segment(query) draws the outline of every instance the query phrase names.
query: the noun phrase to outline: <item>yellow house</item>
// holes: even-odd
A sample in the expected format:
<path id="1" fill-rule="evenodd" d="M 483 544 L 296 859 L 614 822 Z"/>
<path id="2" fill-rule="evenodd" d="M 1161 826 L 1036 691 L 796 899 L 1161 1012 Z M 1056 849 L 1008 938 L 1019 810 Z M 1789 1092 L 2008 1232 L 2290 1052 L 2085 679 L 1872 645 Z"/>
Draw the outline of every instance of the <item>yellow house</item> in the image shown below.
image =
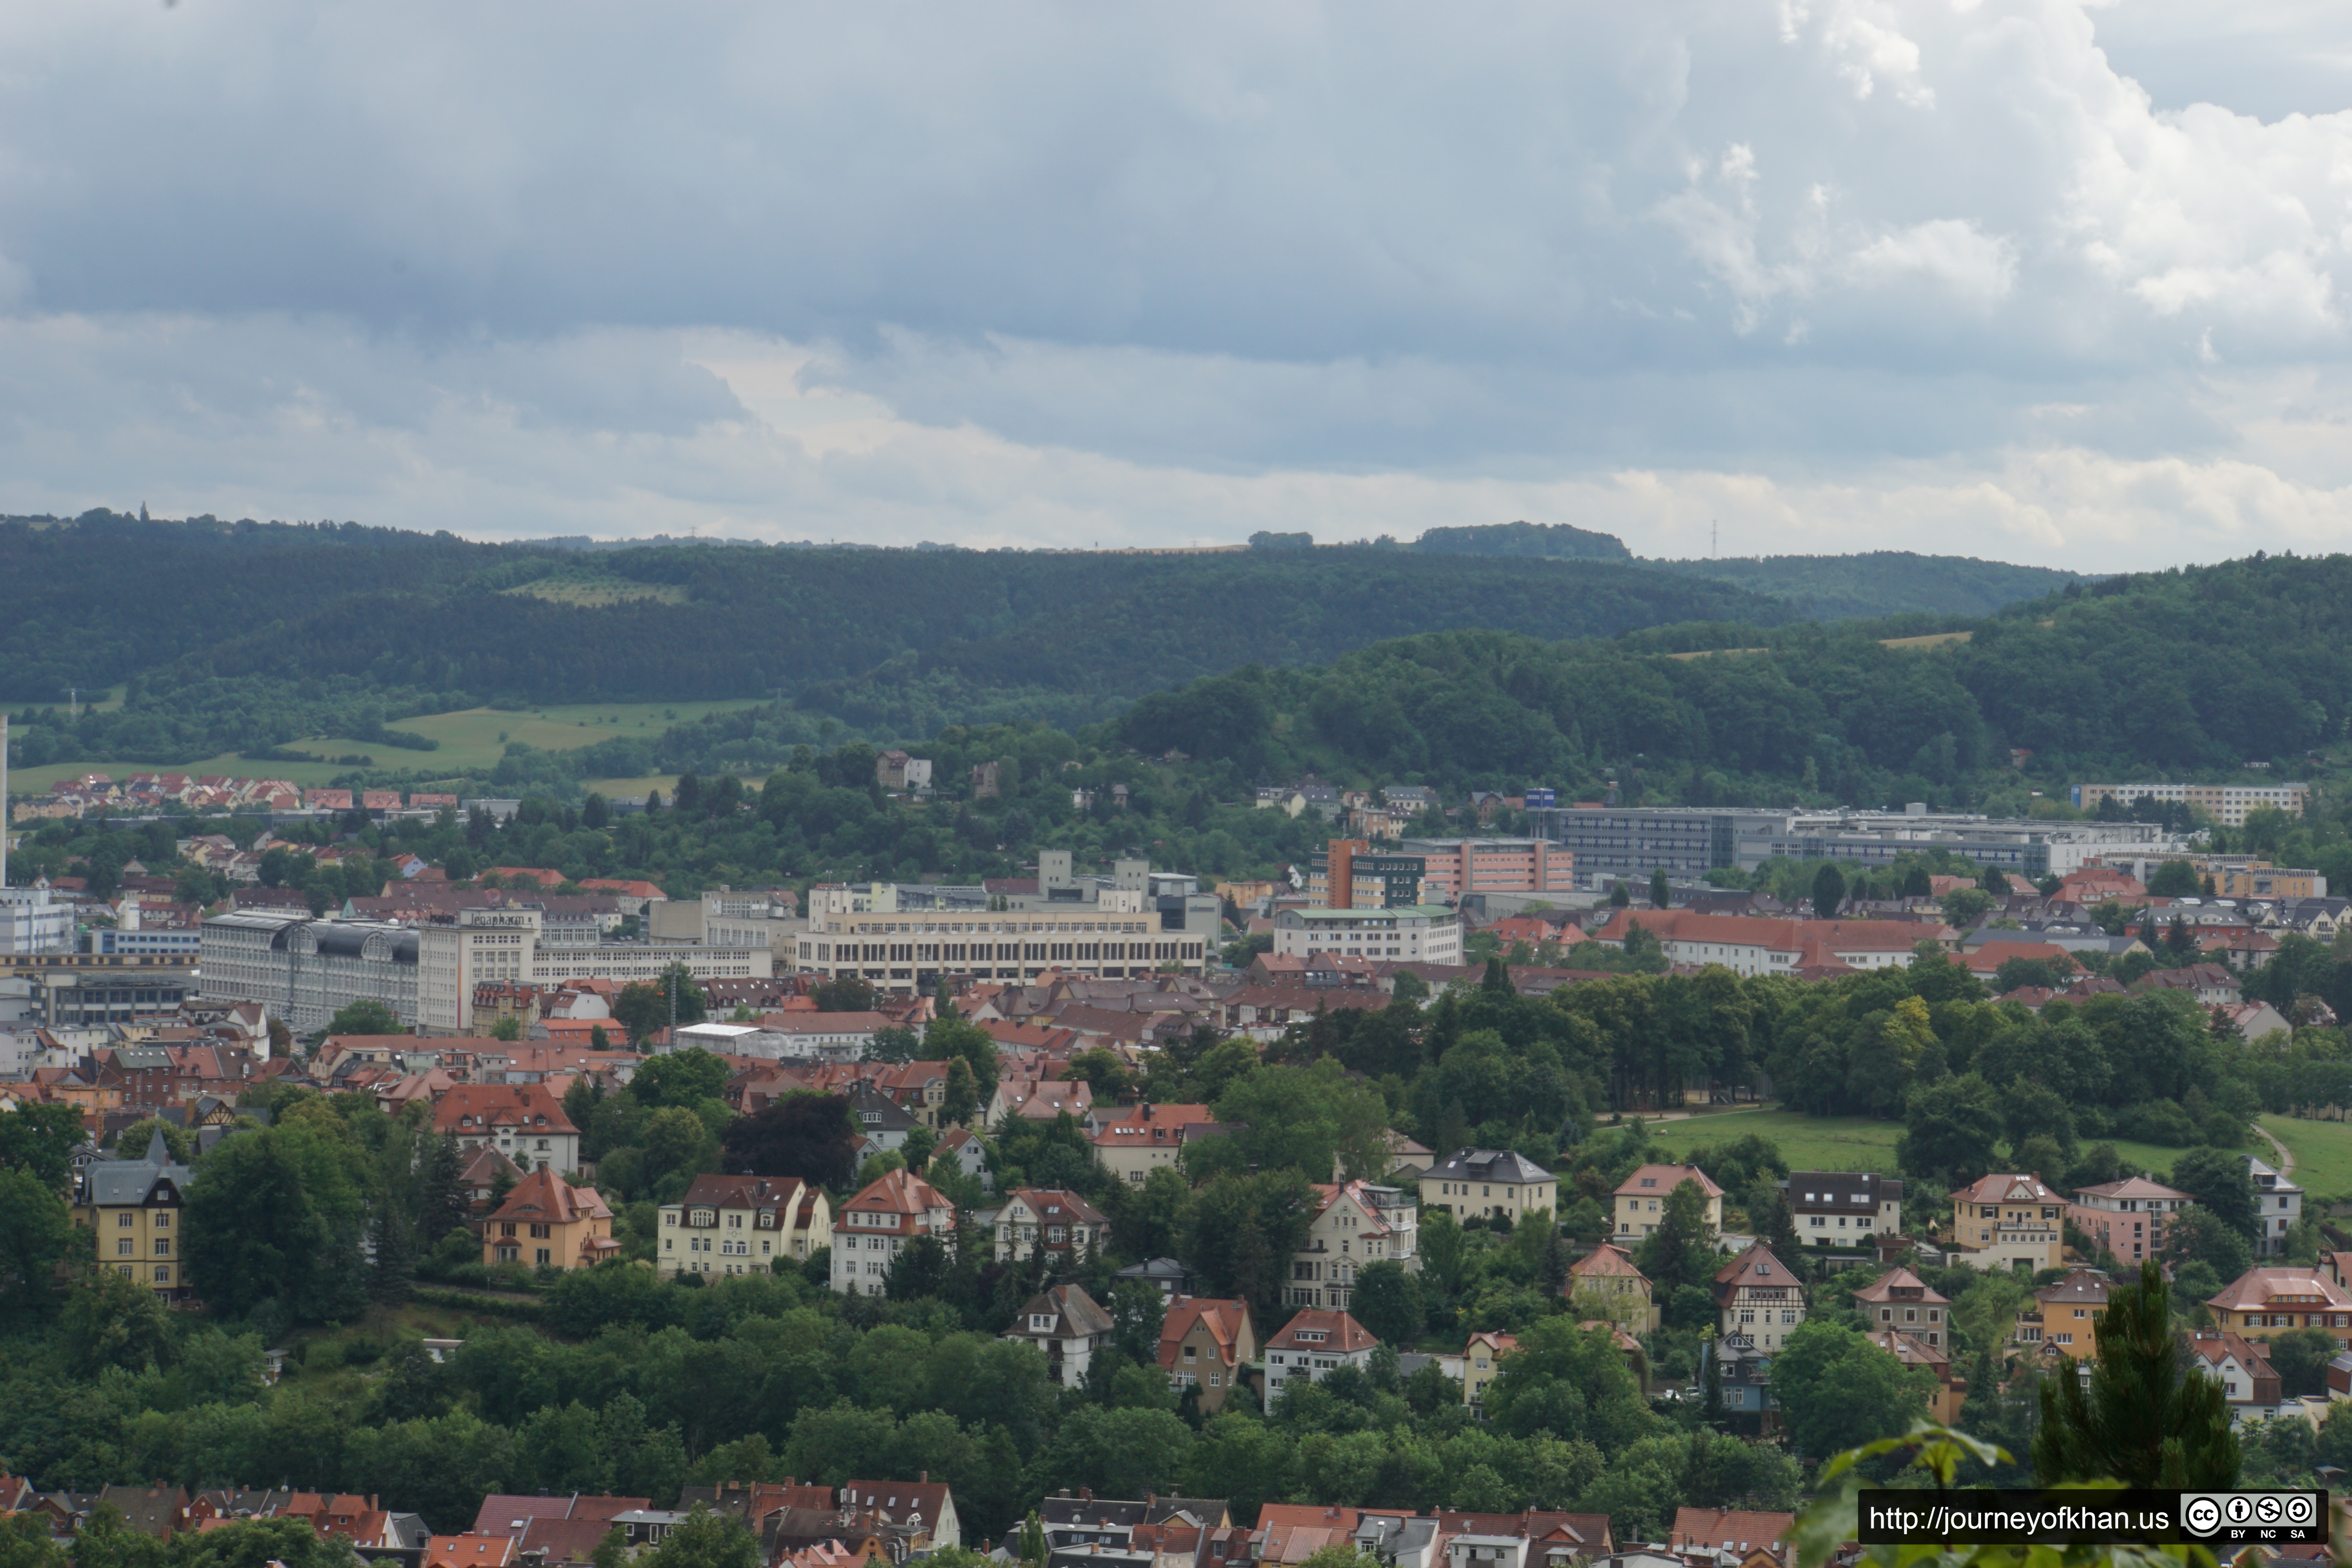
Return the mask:
<path id="1" fill-rule="evenodd" d="M 826 1194 L 800 1178 L 704 1174 L 697 1176 L 683 1198 L 659 1208 L 660 1244 L 656 1261 L 657 1272 L 666 1278 L 681 1272 L 724 1276 L 772 1272 L 782 1261 L 803 1262 L 816 1249 L 831 1245 L 832 1213 Z"/>
<path id="2" fill-rule="evenodd" d="M 2217 1328 L 2232 1331 L 2250 1341 L 2263 1340 L 2289 1329 L 2323 1329 L 2331 1334 L 2342 1348 L 2352 1349 L 2352 1294 L 2319 1268 L 2285 1266 L 2252 1268 L 2206 1302 Z"/>
<path id="3" fill-rule="evenodd" d="M 146 1286 L 171 1300 L 187 1296 L 184 1240 L 184 1194 L 192 1176 L 188 1168 L 172 1163 L 160 1129 L 152 1136 L 144 1159 L 95 1162 L 80 1175 L 72 1221 L 95 1231 L 95 1263 Z"/>
<path id="4" fill-rule="evenodd" d="M 1963 1256 L 1954 1260 L 1976 1268 L 2008 1268 L 2021 1260 L 2036 1272 L 2061 1266 L 2066 1202 L 2031 1173 L 1994 1173 L 1950 1194 L 1954 1208 L 1952 1241 Z"/>
<path id="5" fill-rule="evenodd" d="M 1485 1392 L 1495 1377 L 1499 1362 L 1504 1356 L 1517 1348 L 1515 1335 L 1482 1331 L 1470 1336 L 1462 1356 L 1464 1401 L 1475 1409 L 1482 1407 Z"/>
<path id="6" fill-rule="evenodd" d="M 617 1254 L 621 1246 L 612 1236 L 612 1214 L 593 1188 L 572 1185 L 544 1165 L 518 1183 L 483 1227 L 484 1265 L 517 1263 L 563 1269 L 590 1267 Z"/>
<path id="7" fill-rule="evenodd" d="M 1639 1331 L 1652 1331 L 1658 1328 L 1661 1316 L 1653 1298 L 1653 1285 L 1622 1249 L 1604 1241 L 1591 1253 L 1570 1264 L 1562 1292 L 1580 1309 Z"/>
<path id="8" fill-rule="evenodd" d="M 1664 1199 L 1685 1181 L 1695 1182 L 1706 1200 L 1706 1219 L 1709 1226 L 1719 1234 L 1723 1221 L 1723 1190 L 1696 1165 L 1644 1164 L 1634 1171 L 1612 1193 L 1614 1238 L 1622 1246 L 1654 1232 L 1661 1222 Z"/>

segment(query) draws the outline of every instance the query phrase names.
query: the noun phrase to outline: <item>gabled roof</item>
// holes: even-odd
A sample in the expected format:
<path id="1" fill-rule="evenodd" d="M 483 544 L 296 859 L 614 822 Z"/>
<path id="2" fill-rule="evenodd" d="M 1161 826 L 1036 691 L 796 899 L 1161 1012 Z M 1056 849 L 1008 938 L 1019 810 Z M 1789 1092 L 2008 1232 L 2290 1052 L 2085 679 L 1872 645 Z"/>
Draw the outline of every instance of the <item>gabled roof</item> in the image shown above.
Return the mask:
<path id="1" fill-rule="evenodd" d="M 1980 1205 L 1996 1205 L 2003 1203 L 2035 1204 L 2059 1204 L 2064 1202 L 2035 1175 L 2014 1173 L 1990 1173 L 1972 1184 L 1949 1194 L 1953 1202 Z"/>
<path id="2" fill-rule="evenodd" d="M 1908 1303 L 1948 1305 L 1949 1301 L 1906 1268 L 1897 1267 L 1889 1270 L 1870 1284 L 1853 1292 L 1853 1300 L 1876 1303 L 1898 1300 Z"/>
<path id="3" fill-rule="evenodd" d="M 1796 1286 L 1800 1283 L 1796 1276 L 1760 1242 L 1756 1242 L 1719 1269 L 1714 1277 L 1717 1297 L 1720 1300 L 1741 1289 L 1756 1287 L 1777 1288 Z"/>
<path id="4" fill-rule="evenodd" d="M 925 1181 L 902 1168 L 884 1173 L 842 1206 L 843 1216 L 851 1213 L 888 1214 L 903 1216 L 916 1216 L 951 1206 L 947 1199 Z"/>
<path id="5" fill-rule="evenodd" d="M 1342 1354 L 1373 1349 L 1380 1341 L 1345 1311 L 1309 1310 L 1299 1312 L 1266 1343 L 1269 1350 L 1310 1351 L 1318 1353 Z M 1298 1338 L 1302 1332 L 1322 1334 L 1322 1339 L 1310 1341 Z"/>
<path id="6" fill-rule="evenodd" d="M 494 1221 L 569 1224 L 584 1220 L 611 1219 L 611 1212 L 594 1189 L 568 1184 L 544 1165 L 521 1179 L 490 1217 Z"/>
<path id="7" fill-rule="evenodd" d="M 1024 1188 L 1015 1190 L 1006 1195 L 1007 1205 L 1016 1201 L 1024 1205 L 1042 1223 L 1103 1225 L 1108 1223 L 1106 1217 L 1078 1194 L 1068 1190 Z"/>
<path id="8" fill-rule="evenodd" d="M 1115 1326 L 1111 1318 L 1079 1285 L 1071 1284 L 1054 1287 L 1026 1302 L 1015 1321 L 1013 1334 L 1017 1337 L 1025 1332 L 1028 1320 L 1035 1316 L 1051 1316 L 1056 1321 L 1051 1335 L 1060 1339 L 1110 1333 Z"/>
<path id="9" fill-rule="evenodd" d="M 1158 1362 L 1165 1370 L 1175 1367 L 1181 1342 L 1199 1325 L 1214 1345 L 1220 1361 L 1229 1368 L 1239 1360 L 1243 1341 L 1254 1326 L 1250 1308 L 1245 1300 L 1179 1296 L 1167 1304 L 1158 1350 Z"/>
<path id="10" fill-rule="evenodd" d="M 1695 1182 L 1706 1198 L 1717 1198 L 1724 1195 L 1723 1189 L 1696 1165 L 1653 1163 L 1640 1166 L 1614 1189 L 1614 1195 L 1666 1195 L 1685 1180 Z"/>
<path id="11" fill-rule="evenodd" d="M 1792 1513 L 1678 1507 L 1669 1538 L 1670 1548 L 1678 1551 L 1706 1551 L 1728 1549 L 1743 1554 L 1756 1547 L 1769 1547 L 1788 1538 L 1794 1523 Z"/>
<path id="12" fill-rule="evenodd" d="M 1627 1277 L 1646 1281 L 1646 1278 L 1625 1252 L 1610 1243 L 1602 1241 L 1591 1252 L 1570 1264 L 1569 1274 L 1572 1279 Z"/>

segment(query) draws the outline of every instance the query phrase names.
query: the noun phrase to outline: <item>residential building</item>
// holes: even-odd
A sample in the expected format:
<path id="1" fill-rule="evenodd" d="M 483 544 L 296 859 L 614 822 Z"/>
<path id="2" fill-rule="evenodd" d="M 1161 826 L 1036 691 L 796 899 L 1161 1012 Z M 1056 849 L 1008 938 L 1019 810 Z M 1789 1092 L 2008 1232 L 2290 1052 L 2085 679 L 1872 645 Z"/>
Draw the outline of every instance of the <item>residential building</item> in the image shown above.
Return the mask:
<path id="1" fill-rule="evenodd" d="M 1255 1363 L 1261 1354 L 1251 1310 L 1247 1301 L 1178 1295 L 1166 1301 L 1157 1360 L 1178 1392 L 1189 1387 L 1198 1390 L 1198 1407 L 1204 1417 L 1215 1415 L 1237 1384 L 1243 1369 Z"/>
<path id="2" fill-rule="evenodd" d="M 1581 1314 L 1606 1319 L 1641 1332 L 1654 1331 L 1660 1325 L 1661 1312 L 1654 1299 L 1652 1283 L 1634 1264 L 1627 1252 L 1607 1241 L 1571 1263 L 1562 1290 Z"/>
<path id="3" fill-rule="evenodd" d="M 1114 1326 L 1110 1315 L 1076 1283 L 1052 1287 L 1025 1304 L 1002 1338 L 1033 1344 L 1045 1355 L 1051 1380 L 1061 1386 L 1074 1388 L 1084 1383 L 1093 1353 L 1107 1342 Z"/>
<path id="4" fill-rule="evenodd" d="M 1456 964 L 1462 962 L 1462 927 L 1456 911 L 1442 904 L 1417 904 L 1381 910 L 1360 910 L 1317 907 L 1283 910 L 1273 918 L 1274 952 L 1280 957 L 1303 957 L 1322 953 L 1393 961 Z"/>
<path id="5" fill-rule="evenodd" d="M 1097 1255 L 1108 1241 L 1108 1220 L 1078 1194 L 1068 1190 L 1024 1188 L 1009 1193 L 995 1222 L 995 1258 L 1003 1262 L 1024 1261 L 1042 1247 L 1050 1259 L 1064 1263 Z"/>
<path id="6" fill-rule="evenodd" d="M 1724 1192 L 1705 1172 L 1695 1165 L 1644 1164 L 1631 1173 L 1612 1193 L 1614 1236 L 1621 1243 L 1628 1238 L 1638 1239 L 1654 1232 L 1661 1222 L 1664 1200 L 1685 1181 L 1696 1184 L 1706 1201 L 1706 1218 L 1710 1230 L 1721 1232 Z"/>
<path id="7" fill-rule="evenodd" d="M 1795 1276 L 1762 1244 L 1757 1242 L 1717 1271 L 1712 1286 L 1718 1311 L 1720 1334 L 1727 1341 L 1738 1337 L 1766 1356 L 1778 1350 L 1807 1315 L 1803 1289 Z"/>
<path id="8" fill-rule="evenodd" d="M 1741 975 L 1794 973 L 1801 971 L 1842 968 L 1860 970 L 1909 966 L 1922 940 L 1953 942 L 1958 935 L 1948 927 L 1901 921 L 1820 921 L 1713 914 L 1689 910 L 1617 910 L 1591 938 L 1601 945 L 1622 949 L 1635 926 L 1657 939 L 1666 957 L 1676 963 L 1726 967 Z"/>
<path id="9" fill-rule="evenodd" d="M 1447 1213 L 1458 1221 L 1473 1217 L 1516 1219 L 1533 1210 L 1553 1211 L 1558 1185 L 1554 1175 L 1514 1151 L 1464 1148 L 1427 1170 L 1418 1178 L 1423 1209 Z"/>
<path id="10" fill-rule="evenodd" d="M 151 1138 L 143 1158 L 90 1162 L 79 1173 L 71 1220 L 93 1232 L 95 1261 L 173 1301 L 187 1297 L 184 1200 L 193 1173 L 171 1161 L 160 1129 Z"/>
<path id="11" fill-rule="evenodd" d="M 1115 1279 L 1134 1280 L 1157 1289 L 1166 1300 L 1193 1294 L 1197 1284 L 1192 1269 L 1180 1260 L 1163 1257 L 1148 1259 L 1118 1270 Z"/>
<path id="12" fill-rule="evenodd" d="M 1370 1262 L 1393 1261 L 1412 1272 L 1419 1272 L 1417 1210 L 1403 1188 L 1354 1182 L 1315 1185 L 1319 1205 L 1297 1251 L 1294 1253 L 1285 1299 L 1287 1305 L 1349 1309 L 1359 1269 Z"/>
<path id="13" fill-rule="evenodd" d="M 1464 1404 L 1482 1413 L 1485 1392 L 1496 1377 L 1501 1358 L 1518 1347 L 1515 1336 L 1498 1331 L 1480 1331 L 1470 1334 L 1462 1355 Z"/>
<path id="14" fill-rule="evenodd" d="M 1781 1183 L 1801 1247 L 1872 1247 L 1877 1237 L 1900 1236 L 1903 1184 L 1899 1179 L 1873 1173 L 1796 1172 Z"/>
<path id="15" fill-rule="evenodd" d="M 1896 1331 L 1916 1337 L 1927 1346 L 1941 1351 L 1948 1347 L 1950 1301 L 1906 1268 L 1897 1267 L 1853 1294 L 1853 1302 L 1871 1329 Z"/>
<path id="16" fill-rule="evenodd" d="M 1299 1312 L 1265 1343 L 1266 1397 L 1269 1404 L 1284 1384 L 1298 1377 L 1318 1382 L 1341 1364 L 1365 1368 L 1379 1341 L 1345 1311 L 1309 1309 Z"/>
<path id="17" fill-rule="evenodd" d="M 2265 1340 L 2290 1328 L 2325 1329 L 2348 1350 L 2352 1350 L 2352 1295 L 2328 1273 L 2315 1267 L 2254 1267 L 2206 1302 L 2216 1328 L 2233 1331 L 2250 1340 Z"/>
<path id="18" fill-rule="evenodd" d="M 928 790 L 931 785 L 932 763 L 929 759 L 915 758 L 901 750 L 884 750 L 877 757 L 877 782 L 884 789 Z"/>
<path id="19" fill-rule="evenodd" d="M 1135 1186 L 1140 1186 L 1153 1167 L 1174 1166 L 1184 1146 L 1203 1138 L 1225 1136 L 1226 1129 L 1213 1121 L 1208 1107 L 1201 1105 L 1156 1105 L 1147 1100 L 1133 1108 L 1119 1108 L 1090 1135 L 1098 1163 Z"/>
<path id="20" fill-rule="evenodd" d="M 2081 784 L 2070 786 L 2069 800 L 2075 807 L 2095 810 L 2107 799 L 2127 808 L 2144 798 L 2161 804 L 2186 804 L 2226 827 L 2243 826 L 2248 812 L 2267 807 L 2297 818 L 2303 815 L 2309 790 L 2307 783 L 2295 782 L 2274 785 L 2170 784 Z"/>
<path id="21" fill-rule="evenodd" d="M 2200 1372 L 2221 1384 L 2233 1428 L 2251 1419 L 2271 1419 L 2295 1403 L 2283 1396 L 2280 1378 L 2271 1362 L 2266 1342 L 2248 1339 L 2226 1329 L 2194 1331 L 2189 1342 L 2192 1363 Z"/>
<path id="22" fill-rule="evenodd" d="M 2254 1250 L 2258 1257 L 2277 1255 L 2285 1251 L 2289 1234 L 2300 1220 L 2305 1190 L 2254 1156 L 2242 1155 L 2252 1188 L 2257 1219 L 2257 1233 Z"/>
<path id="23" fill-rule="evenodd" d="M 1793 1563 L 1792 1536 L 1793 1513 L 1678 1507 L 1669 1535 L 1668 1549 L 1675 1552 L 1706 1556 L 1720 1563 L 1720 1553 L 1730 1553 L 1742 1568 L 1751 1568 L 1750 1559 L 1757 1552 L 1768 1552 L 1776 1563 Z"/>
<path id="24" fill-rule="evenodd" d="M 962 1546 L 962 1532 L 950 1487 L 945 1482 L 929 1482 L 927 1469 L 914 1481 L 849 1479 L 840 1489 L 839 1506 L 877 1513 L 878 1517 L 896 1524 L 928 1529 L 932 1548 Z M 925 763 L 924 783 L 928 784 L 928 766 Z"/>
<path id="25" fill-rule="evenodd" d="M 948 1199 L 919 1177 L 902 1169 L 885 1173 L 846 1203 L 833 1223 L 830 1288 L 838 1292 L 879 1294 L 884 1290 L 890 1264 L 905 1247 L 924 1237 L 931 1237 L 951 1251 L 955 1246 L 954 1210 Z"/>
<path id="26" fill-rule="evenodd" d="M 2017 1336 L 2021 1343 L 2080 1362 L 2093 1355 L 2096 1350 L 2095 1331 L 2097 1314 L 2107 1306 L 2111 1282 L 2097 1271 L 2077 1267 L 2063 1279 L 2034 1291 L 2035 1306 L 2021 1312 Z"/>
<path id="27" fill-rule="evenodd" d="M 594 1189 L 568 1184 L 551 1169 L 542 1166 L 524 1177 L 483 1224 L 483 1263 L 487 1266 L 509 1263 L 561 1269 L 588 1268 L 618 1255 L 621 1244 L 612 1237 L 612 1214 Z"/>
<path id="28" fill-rule="evenodd" d="M 2074 1202 L 2069 1205 L 2067 1218 L 2097 1246 L 2113 1255 L 2119 1262 L 2136 1264 L 2162 1251 L 2167 1219 L 2190 1205 L 2190 1195 L 2137 1176 L 2074 1190 Z"/>
<path id="29" fill-rule="evenodd" d="M 1547 838 L 1467 837 L 1455 839 L 1402 839 L 1396 846 L 1399 857 L 1419 858 L 1428 904 L 1457 904 L 1470 896 L 1566 894 L 1576 890 L 1577 857 L 1573 851 Z"/>
<path id="30" fill-rule="evenodd" d="M 1978 1268 L 2011 1268 L 2021 1261 L 2034 1272 L 2061 1266 L 2064 1203 L 2034 1174 L 1994 1173 L 1954 1193 L 1953 1244 L 1959 1255 L 1953 1260 Z"/>
<path id="31" fill-rule="evenodd" d="M 656 1259 L 656 1272 L 665 1277 L 681 1273 L 725 1276 L 770 1271 L 779 1260 L 804 1261 L 816 1248 L 830 1245 L 832 1226 L 830 1202 L 822 1189 L 797 1177 L 705 1174 L 697 1176 L 682 1198 L 660 1208 L 661 1246 Z"/>
<path id="32" fill-rule="evenodd" d="M 511 1568 L 520 1562 L 519 1540 L 508 1535 L 483 1536 L 470 1533 L 450 1536 L 431 1536 L 419 1568 Z"/>
<path id="33" fill-rule="evenodd" d="M 1904 1365 L 1924 1367 L 1934 1375 L 1937 1383 L 1930 1397 L 1929 1418 L 1948 1426 L 1957 1422 L 1966 1394 L 1966 1380 L 1953 1376 L 1948 1351 L 1927 1343 L 1922 1336 L 1895 1329 L 1878 1328 L 1866 1331 L 1864 1335 L 1872 1343 L 1895 1356 Z"/>
<path id="34" fill-rule="evenodd" d="M 580 1134 L 564 1111 L 561 1100 L 542 1084 L 460 1083 L 448 1088 L 433 1105 L 434 1131 L 455 1137 L 463 1150 L 494 1145 L 520 1169 L 551 1168 L 558 1171 L 577 1170 Z"/>

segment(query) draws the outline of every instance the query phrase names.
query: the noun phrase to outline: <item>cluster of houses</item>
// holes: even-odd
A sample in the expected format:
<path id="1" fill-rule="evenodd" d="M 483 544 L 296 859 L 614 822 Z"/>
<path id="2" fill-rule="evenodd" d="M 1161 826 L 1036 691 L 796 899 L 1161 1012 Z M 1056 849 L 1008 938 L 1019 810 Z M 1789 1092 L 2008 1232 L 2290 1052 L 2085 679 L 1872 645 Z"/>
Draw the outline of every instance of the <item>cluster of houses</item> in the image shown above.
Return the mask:
<path id="1" fill-rule="evenodd" d="M 685 1486 L 674 1507 L 656 1508 L 652 1498 L 580 1493 L 485 1496 L 468 1530 L 436 1535 L 416 1515 L 384 1508 L 379 1499 L 278 1489 L 188 1490 L 173 1486 L 110 1487 L 95 1493 L 43 1492 L 24 1478 L 0 1476 L 0 1514 L 24 1514 L 45 1522 L 54 1540 L 68 1541 L 106 1508 L 131 1531 L 163 1542 L 248 1520 L 300 1520 L 322 1539 L 346 1542 L 360 1560 L 386 1568 L 589 1568 L 608 1541 L 627 1559 L 657 1547 L 698 1511 L 740 1520 L 757 1542 L 761 1568 L 899 1568 L 949 1549 L 973 1549 L 1006 1564 L 1023 1560 L 1024 1526 L 1000 1542 L 967 1538 L 951 1487 L 919 1470 L 914 1479 L 849 1479 L 837 1488 L 785 1480 Z M 1791 1568 L 1790 1513 L 1681 1507 L 1662 1542 L 1620 1542 L 1607 1515 L 1528 1509 L 1516 1513 L 1402 1510 L 1268 1502 L 1250 1523 L 1236 1522 L 1226 1500 L 1157 1494 L 1118 1500 L 1076 1488 L 1039 1498 L 1032 1510 L 1045 1552 L 1038 1568 L 1295 1568 L 1324 1551 L 1349 1548 L 1401 1568 Z"/>
<path id="2" fill-rule="evenodd" d="M 55 781 L 47 795 L 13 802 L 12 820 L 70 819 L 90 815 L 120 816 L 184 811 L 198 814 L 249 812 L 327 814 L 364 810 L 379 820 L 403 815 L 428 817 L 442 810 L 456 810 L 460 803 L 455 795 L 393 790 L 360 791 L 300 787 L 285 779 L 139 772 L 119 780 L 101 771 Z"/>

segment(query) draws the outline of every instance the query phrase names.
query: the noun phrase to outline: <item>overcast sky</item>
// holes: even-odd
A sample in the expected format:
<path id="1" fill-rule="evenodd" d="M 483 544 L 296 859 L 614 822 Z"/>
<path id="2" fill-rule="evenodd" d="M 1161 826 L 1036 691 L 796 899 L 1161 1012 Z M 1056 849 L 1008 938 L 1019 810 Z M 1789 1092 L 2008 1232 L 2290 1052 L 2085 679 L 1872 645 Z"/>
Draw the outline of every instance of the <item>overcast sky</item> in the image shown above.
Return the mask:
<path id="1" fill-rule="evenodd" d="M 2352 268 L 2352 5 L 2287 0 L 1377 4 L 690 5 L 83 0 L 0 7 L 0 512 L 119 508 L 446 527 L 476 537 L 677 534 L 1053 545 L 1227 542 L 1267 526 L 1344 538 L 1523 518 L 1608 529 L 1642 554 L 1756 553 L 1905 548 L 2105 570 L 2341 545 L 2352 533 L 2346 288 Z"/>

